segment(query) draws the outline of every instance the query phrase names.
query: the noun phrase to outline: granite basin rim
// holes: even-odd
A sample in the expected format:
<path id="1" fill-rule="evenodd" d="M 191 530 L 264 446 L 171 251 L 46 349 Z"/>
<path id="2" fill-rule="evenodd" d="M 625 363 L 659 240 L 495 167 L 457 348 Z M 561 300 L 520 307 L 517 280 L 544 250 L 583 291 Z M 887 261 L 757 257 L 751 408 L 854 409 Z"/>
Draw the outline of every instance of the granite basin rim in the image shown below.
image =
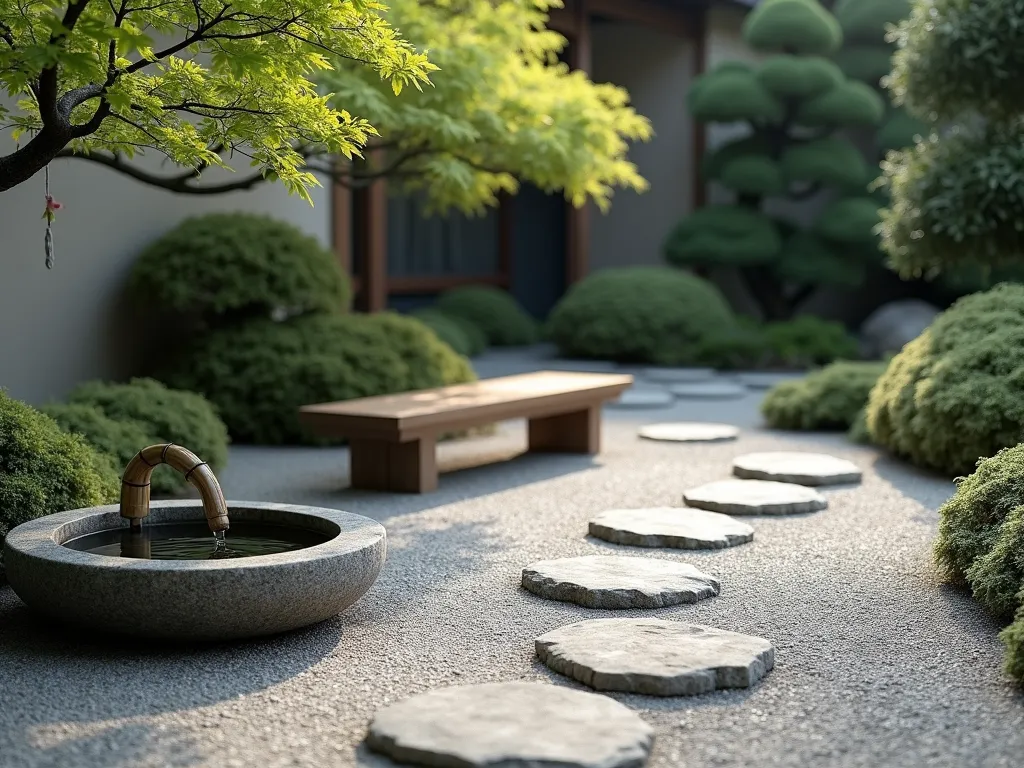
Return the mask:
<path id="1" fill-rule="evenodd" d="M 34 611 L 49 618 L 114 633 L 182 640 L 226 639 L 275 634 L 328 619 L 358 600 L 376 580 L 386 557 L 386 533 L 382 525 L 368 518 L 334 509 L 262 502 L 228 501 L 229 519 L 261 522 L 316 531 L 330 537 L 321 544 L 274 554 L 215 560 L 147 560 L 94 554 L 63 546 L 68 540 L 94 532 L 127 527 L 127 521 L 120 518 L 118 504 L 67 511 L 30 521 L 14 528 L 5 538 L 4 557 L 7 580 L 17 595 Z M 143 524 L 205 520 L 199 500 L 152 501 L 150 515 Z"/>

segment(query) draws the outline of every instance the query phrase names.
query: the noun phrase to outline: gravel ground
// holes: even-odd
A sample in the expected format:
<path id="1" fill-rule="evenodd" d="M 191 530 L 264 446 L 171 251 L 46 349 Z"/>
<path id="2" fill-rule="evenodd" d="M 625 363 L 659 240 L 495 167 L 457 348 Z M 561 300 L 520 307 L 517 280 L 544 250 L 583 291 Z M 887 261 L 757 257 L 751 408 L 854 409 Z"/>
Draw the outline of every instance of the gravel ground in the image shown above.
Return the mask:
<path id="1" fill-rule="evenodd" d="M 252 643 L 184 648 L 84 636 L 36 623 L 8 587 L 0 588 L 0 764 L 5 768 L 141 768 L 257 766 L 389 766 L 360 745 L 368 722 L 377 707 L 438 686 L 535 679 L 579 687 L 545 669 L 534 657 L 533 638 L 559 626 L 588 617 L 643 615 L 692 621 L 769 638 L 777 645 L 777 667 L 753 690 L 677 699 L 616 695 L 657 729 L 650 766 L 972 766 L 1021 766 L 1024 753 L 1024 698 L 1002 678 L 997 626 L 963 594 L 939 585 L 928 551 L 937 521 L 935 510 L 953 486 L 835 437 L 794 436 L 757 430 L 757 392 L 740 401 L 685 403 L 655 411 L 606 411 L 605 450 L 599 457 L 522 456 L 522 424 L 507 423 L 496 436 L 443 445 L 441 490 L 417 498 L 346 491 L 345 451 L 235 447 L 221 480 L 229 499 L 272 500 L 340 508 L 377 518 L 389 529 L 389 559 L 374 589 L 340 617 L 310 629 Z M 754 543 L 720 551 L 687 553 L 618 547 L 586 537 L 587 519 L 604 508 L 679 505 L 683 489 L 729 476 L 730 459 L 744 451 L 822 449 L 856 462 L 866 473 L 862 485 L 825 491 L 831 506 L 821 513 L 783 518 L 746 518 L 756 529 Z M 520 569 L 535 560 L 612 551 L 688 561 L 722 580 L 722 596 L 693 605 L 650 611 L 596 611 L 540 599 L 519 588 Z M 636 425 L 669 419 L 721 420 L 746 428 L 737 442 L 691 446 L 638 440 Z M 512 371 L 536 361 L 493 355 L 478 366 L 486 376 Z M 508 460 L 478 467 L 483 458 Z"/>

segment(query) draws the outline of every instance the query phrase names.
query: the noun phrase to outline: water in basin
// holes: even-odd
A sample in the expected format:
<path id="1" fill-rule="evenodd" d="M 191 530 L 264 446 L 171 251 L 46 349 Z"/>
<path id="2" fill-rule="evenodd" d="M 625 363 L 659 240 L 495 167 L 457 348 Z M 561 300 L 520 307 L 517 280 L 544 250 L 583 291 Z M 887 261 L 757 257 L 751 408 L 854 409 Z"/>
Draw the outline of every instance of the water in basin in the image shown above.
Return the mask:
<path id="1" fill-rule="evenodd" d="M 95 532 L 68 540 L 63 546 L 80 551 L 106 556 L 161 560 L 201 560 L 246 557 L 275 554 L 315 546 L 331 539 L 330 535 L 297 527 L 233 520 L 225 538 L 214 538 L 205 520 L 188 522 L 145 525 L 134 531 L 126 527 Z"/>

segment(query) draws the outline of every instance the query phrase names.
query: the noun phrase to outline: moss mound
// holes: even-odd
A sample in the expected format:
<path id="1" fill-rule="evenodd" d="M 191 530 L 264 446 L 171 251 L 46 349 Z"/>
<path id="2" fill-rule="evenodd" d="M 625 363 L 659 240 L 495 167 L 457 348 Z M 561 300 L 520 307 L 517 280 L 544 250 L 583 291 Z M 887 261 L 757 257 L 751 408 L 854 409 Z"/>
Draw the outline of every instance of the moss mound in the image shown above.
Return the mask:
<path id="1" fill-rule="evenodd" d="M 11 529 L 26 521 L 66 510 L 89 507 L 116 501 L 119 493 L 119 476 L 112 463 L 93 449 L 80 436 L 64 432 L 55 421 L 24 403 L 13 399 L 0 391 L 0 544 Z"/>
<path id="2" fill-rule="evenodd" d="M 521 346 L 535 343 L 538 338 L 538 325 L 508 293 L 496 288 L 484 286 L 469 286 L 450 290 L 439 297 L 435 308 L 447 315 L 460 318 L 476 325 L 484 334 L 488 343 L 495 346 Z"/>
<path id="3" fill-rule="evenodd" d="M 921 466 L 954 476 L 971 473 L 980 458 L 993 456 L 1001 449 L 1024 442 L 1024 301 L 1024 285 L 1002 284 L 986 292 L 965 296 L 939 316 L 927 330 L 895 356 L 869 398 L 867 421 L 873 442 Z"/>
<path id="4" fill-rule="evenodd" d="M 845 430 L 851 428 L 865 407 L 871 389 L 886 367 L 884 363 L 866 362 L 836 362 L 800 380 L 781 383 L 770 390 L 761 404 L 761 412 L 770 427 L 791 430 Z"/>
<path id="5" fill-rule="evenodd" d="M 824 320 L 814 316 L 806 315 L 787 321 L 767 323 L 762 330 L 773 364 L 790 368 L 802 369 L 830 363 L 837 360 L 848 360 L 857 359 L 859 350 L 857 341 L 841 323 Z"/>
<path id="6" fill-rule="evenodd" d="M 548 335 L 564 356 L 671 365 L 688 364 L 701 361 L 702 347 L 714 333 L 735 326 L 735 319 L 723 296 L 711 283 L 685 272 L 660 267 L 635 267 L 602 270 L 575 284 L 553 310 L 548 322 Z"/>
<path id="7" fill-rule="evenodd" d="M 263 216 L 244 213 L 216 213 L 187 219 L 150 245 L 137 260 L 131 279 L 131 289 L 156 308 L 198 316 L 213 325 L 226 316 L 247 315 L 268 316 L 275 312 L 297 314 L 309 311 L 345 311 L 350 299 L 348 283 L 333 254 L 316 240 L 289 224 Z"/>
<path id="8" fill-rule="evenodd" d="M 172 389 L 153 379 L 138 378 L 126 383 L 87 382 L 74 389 L 68 399 L 70 404 L 96 407 L 108 420 L 137 426 L 139 431 L 127 433 L 133 441 L 144 435 L 148 441 L 136 446 L 132 454 L 151 443 L 171 442 L 185 447 L 207 462 L 214 472 L 220 471 L 227 463 L 228 432 L 212 404 L 196 392 Z M 184 479 L 166 467 L 161 470 L 159 489 L 164 492 L 177 492 L 188 486 Z M 112 433 L 108 426 L 102 439 L 112 441 L 125 435 L 124 429 Z M 126 445 L 119 450 L 128 451 Z M 86 434 L 86 440 L 94 439 Z"/>
<path id="9" fill-rule="evenodd" d="M 450 315 L 431 307 L 412 312 L 411 316 L 430 328 L 439 338 L 453 348 L 458 354 L 468 357 L 476 356 L 487 349 L 487 338 L 483 331 L 474 323 L 461 317 Z"/>
<path id="10" fill-rule="evenodd" d="M 476 378 L 467 360 L 457 354 L 420 321 L 388 313 L 368 315 L 308 315 L 281 322 L 258 320 L 217 331 L 200 340 L 165 378 L 174 385 L 201 392 L 216 405 L 235 441 L 262 444 L 322 444 L 300 427 L 297 410 L 302 405 L 407 391 L 472 381 Z"/>

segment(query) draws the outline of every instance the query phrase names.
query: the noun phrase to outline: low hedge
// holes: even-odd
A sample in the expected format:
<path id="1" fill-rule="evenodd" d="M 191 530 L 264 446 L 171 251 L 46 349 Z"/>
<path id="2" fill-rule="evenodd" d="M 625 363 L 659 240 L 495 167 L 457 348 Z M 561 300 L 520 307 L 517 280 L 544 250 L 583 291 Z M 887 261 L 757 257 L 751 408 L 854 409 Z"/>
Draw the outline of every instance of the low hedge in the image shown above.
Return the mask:
<path id="1" fill-rule="evenodd" d="M 438 298 L 435 308 L 446 315 L 463 319 L 477 326 L 483 333 L 489 346 L 521 346 L 535 343 L 539 337 L 538 323 L 505 291 L 487 286 L 466 286 L 447 291 Z"/>
<path id="2" fill-rule="evenodd" d="M 957 480 L 957 492 L 939 509 L 940 523 L 935 548 L 936 561 L 949 581 L 969 585 L 976 599 L 988 610 L 1004 620 L 1016 619 L 1001 635 L 1007 649 L 1007 670 L 1016 680 L 1024 682 L 1024 548 L 1024 490 L 1020 481 L 1024 468 L 1024 444 L 1000 450 L 995 456 L 979 461 L 975 473 Z"/>
<path id="3" fill-rule="evenodd" d="M 769 427 L 790 430 L 847 430 L 854 424 L 866 405 L 871 389 L 886 368 L 886 363 L 868 362 L 841 362 L 829 365 L 799 380 L 784 382 L 772 388 L 762 401 L 761 412 Z"/>
<path id="4" fill-rule="evenodd" d="M 422 389 L 476 380 L 471 366 L 418 320 L 389 313 L 367 315 L 306 315 L 281 322 L 258 320 L 219 330 L 200 339 L 163 377 L 173 385 L 203 393 L 217 407 L 234 441 L 261 444 L 325 444 L 307 433 L 298 422 L 298 409 L 302 405 Z"/>
<path id="5" fill-rule="evenodd" d="M 839 360 L 855 360 L 859 355 L 858 342 L 841 323 L 825 320 L 814 316 L 804 315 L 791 320 L 766 323 L 762 330 L 767 351 L 774 365 L 790 368 L 801 369 L 827 364 Z"/>
<path id="6" fill-rule="evenodd" d="M 88 507 L 115 502 L 119 495 L 119 474 L 111 461 L 93 449 L 80 436 L 64 432 L 53 419 L 0 391 L 0 558 L 4 538 L 12 528 L 29 520 L 67 510 Z"/>
<path id="7" fill-rule="evenodd" d="M 150 307 L 201 317 L 210 327 L 224 322 L 227 317 L 248 316 L 268 316 L 275 312 L 299 314 L 310 311 L 347 311 L 350 299 L 348 281 L 333 254 L 315 239 L 290 224 L 261 215 L 237 212 L 209 214 L 186 219 L 148 246 L 135 263 L 130 284 L 133 293 L 143 296 Z"/>
<path id="8" fill-rule="evenodd" d="M 736 326 L 736 320 L 720 291 L 711 283 L 689 273 L 666 267 L 631 267 L 601 270 L 573 285 L 551 313 L 547 326 L 547 334 L 564 356 L 665 365 L 684 365 L 703 362 L 710 353 L 707 344 L 717 335 Z"/>
<path id="9" fill-rule="evenodd" d="M 110 426 L 93 424 L 96 430 L 85 438 L 105 441 L 116 450 L 117 461 L 122 458 L 139 438 L 145 437 L 146 443 L 134 446 L 136 452 L 147 444 L 169 442 L 185 447 L 207 462 L 214 472 L 220 471 L 227 463 L 229 438 L 226 426 L 211 403 L 195 392 L 173 389 L 154 379 L 136 378 L 127 383 L 88 382 L 75 388 L 67 398 L 71 405 L 93 406 L 108 419 L 118 423 L 135 425 L 138 429 L 126 432 L 124 428 L 113 431 Z M 161 469 L 158 488 L 161 492 L 174 493 L 188 487 L 184 479 L 166 467 Z M 153 472 L 155 481 L 159 473 Z M 70 418 L 65 411 L 64 418 Z"/>
<path id="10" fill-rule="evenodd" d="M 920 466 L 954 476 L 972 473 L 979 459 L 993 456 L 1001 449 L 1024 443 L 1024 284 L 1002 284 L 986 292 L 963 297 L 941 315 L 916 339 L 907 344 L 893 359 L 870 396 L 867 411 L 868 426 L 873 442 Z"/>
<path id="11" fill-rule="evenodd" d="M 412 313 L 411 316 L 428 326 L 437 336 L 459 354 L 468 357 L 476 356 L 487 349 L 487 338 L 483 331 L 474 323 L 461 317 L 446 314 L 435 308 L 425 308 Z"/>

